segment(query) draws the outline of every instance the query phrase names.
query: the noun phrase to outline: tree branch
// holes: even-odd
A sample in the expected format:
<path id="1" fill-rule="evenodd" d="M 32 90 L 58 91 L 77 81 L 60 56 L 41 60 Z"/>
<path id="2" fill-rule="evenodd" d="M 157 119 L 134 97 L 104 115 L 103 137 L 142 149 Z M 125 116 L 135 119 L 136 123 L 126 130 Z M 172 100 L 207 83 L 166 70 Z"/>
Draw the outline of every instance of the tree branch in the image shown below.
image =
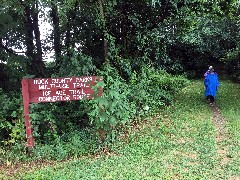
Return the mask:
<path id="1" fill-rule="evenodd" d="M 168 16 L 167 11 L 168 13 L 167 8 L 169 4 L 169 0 L 166 0 L 166 2 L 163 9 L 162 13 L 158 16 L 158 18 L 152 26 L 147 29 L 151 30 L 157 27 L 159 23 L 163 21 L 167 16 L 167 14 Z"/>
<path id="2" fill-rule="evenodd" d="M 15 55 L 16 56 L 20 56 L 17 54 L 25 53 L 23 54 L 27 53 L 23 51 L 24 52 L 17 52 L 12 49 L 7 47 L 7 46 L 2 43 L 2 40 L 0 43 L 0 48 L 3 49 L 8 53 Z"/>

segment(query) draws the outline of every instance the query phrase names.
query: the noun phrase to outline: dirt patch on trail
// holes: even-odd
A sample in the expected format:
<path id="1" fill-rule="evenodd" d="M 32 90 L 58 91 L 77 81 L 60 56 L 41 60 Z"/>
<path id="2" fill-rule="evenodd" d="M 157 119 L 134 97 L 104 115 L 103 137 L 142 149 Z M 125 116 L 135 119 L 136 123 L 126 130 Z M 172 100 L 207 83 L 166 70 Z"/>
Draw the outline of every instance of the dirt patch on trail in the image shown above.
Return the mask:
<path id="1" fill-rule="evenodd" d="M 226 132 L 225 133 L 226 129 L 225 127 L 226 125 L 224 118 L 221 115 L 220 111 L 216 104 L 217 103 L 210 103 L 211 108 L 213 113 L 213 120 L 217 129 L 218 129 L 218 134 L 219 136 L 217 138 L 218 141 L 220 141 L 224 139 Z"/>
<path id="2" fill-rule="evenodd" d="M 216 104 L 217 103 L 210 103 L 211 109 L 213 113 L 213 121 L 217 129 L 217 133 L 215 139 L 217 143 L 217 152 L 220 158 L 221 158 L 220 165 L 224 165 L 229 163 L 231 159 L 228 155 L 228 147 L 224 146 L 222 142 L 226 140 L 228 135 L 226 127 L 226 123 L 223 117 L 222 116 L 220 111 Z"/>
<path id="3" fill-rule="evenodd" d="M 9 165 L 5 164 L 1 165 L 0 168 L 0 178 L 5 179 L 15 179 L 14 175 L 17 173 L 22 172 L 31 172 L 37 169 L 43 168 L 47 166 L 52 166 L 57 164 L 58 163 L 63 162 L 61 161 L 57 162 L 53 161 L 33 161 L 35 162 L 23 163 L 17 163 Z"/>

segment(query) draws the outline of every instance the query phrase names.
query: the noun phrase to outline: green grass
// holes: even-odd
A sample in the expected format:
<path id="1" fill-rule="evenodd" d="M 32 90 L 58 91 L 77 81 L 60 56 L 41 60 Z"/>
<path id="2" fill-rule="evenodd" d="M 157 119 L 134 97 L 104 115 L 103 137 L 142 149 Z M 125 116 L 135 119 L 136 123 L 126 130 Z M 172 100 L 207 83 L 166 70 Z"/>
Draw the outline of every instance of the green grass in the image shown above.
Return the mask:
<path id="1" fill-rule="evenodd" d="M 224 166 L 225 170 L 230 172 L 234 175 L 240 177 L 240 84 L 234 84 L 229 81 L 226 81 L 221 84 L 221 90 L 219 94 L 218 105 L 224 118 L 225 118 L 228 131 L 229 137 L 224 143 L 228 146 L 229 151 L 229 155 L 228 155 L 231 159 L 230 163 Z"/>
<path id="2" fill-rule="evenodd" d="M 239 85 L 233 84 L 227 81 L 222 83 L 218 96 L 217 102 L 227 122 L 228 133 L 230 133 L 229 138 L 223 145 L 230 147 L 231 161 L 227 164 L 221 167 L 219 155 L 217 154 L 216 129 L 212 120 L 212 113 L 209 105 L 205 102 L 202 82 L 198 81 L 194 81 L 191 85 L 185 88 L 176 96 L 176 100 L 173 105 L 161 111 L 160 115 L 154 118 L 149 119 L 143 126 L 142 131 L 133 130 L 125 140 L 119 140 L 109 146 L 111 153 L 91 155 L 55 165 L 33 170 L 32 172 L 23 171 L 15 175 L 15 178 L 22 179 L 174 179 L 226 179 L 239 176 L 239 145 L 240 133 L 239 124 L 240 116 Z"/>

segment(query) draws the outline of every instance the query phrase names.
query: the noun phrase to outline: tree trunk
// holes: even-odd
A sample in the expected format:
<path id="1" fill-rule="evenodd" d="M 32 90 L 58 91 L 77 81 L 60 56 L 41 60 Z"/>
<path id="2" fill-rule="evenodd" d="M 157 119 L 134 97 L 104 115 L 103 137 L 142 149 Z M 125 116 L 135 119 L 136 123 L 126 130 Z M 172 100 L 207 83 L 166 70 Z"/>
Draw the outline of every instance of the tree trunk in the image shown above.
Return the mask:
<path id="1" fill-rule="evenodd" d="M 52 2 L 51 12 L 50 16 L 51 14 L 53 24 L 53 28 L 54 42 L 53 42 L 55 54 L 56 59 L 56 63 L 57 69 L 60 67 L 61 61 L 60 59 L 61 55 L 61 48 L 60 31 L 59 22 L 58 9 L 57 5 Z"/>
<path id="2" fill-rule="evenodd" d="M 76 17 L 77 9 L 78 5 L 78 1 L 76 1 L 75 6 L 75 8 L 71 11 L 69 12 L 67 21 L 66 30 L 65 46 L 66 48 L 68 58 L 70 58 L 72 56 L 71 49 L 71 48 L 74 43 L 75 42 L 70 42 L 72 41 L 71 36 L 71 32 L 73 23 Z"/>
<path id="3" fill-rule="evenodd" d="M 24 1 L 20 0 L 19 1 L 22 6 L 24 6 L 24 24 L 26 29 L 25 33 L 26 33 L 25 37 L 25 41 L 27 48 L 26 52 L 26 56 L 29 58 L 30 62 L 27 68 L 27 72 L 30 74 L 33 74 L 37 76 L 37 77 L 41 77 L 43 76 L 43 72 L 45 67 L 43 62 L 42 59 L 42 50 L 41 46 L 40 33 L 38 25 L 38 10 L 37 2 L 34 2 L 33 8 L 31 10 L 30 5 L 31 4 L 25 4 Z M 37 49 L 36 53 L 34 52 L 35 48 L 34 43 L 34 37 L 33 33 L 34 31 Z M 35 6 L 36 4 L 36 8 Z"/>
<path id="4" fill-rule="evenodd" d="M 43 62 L 42 54 L 42 50 L 41 41 L 40 32 L 38 22 L 38 3 L 36 0 L 36 2 L 33 6 L 32 16 L 33 24 L 32 22 L 33 26 L 33 29 L 35 36 L 37 51 L 35 59 L 33 59 L 34 66 L 39 76 L 40 75 L 44 75 L 41 73 L 43 73 L 45 66 Z"/>
<path id="5" fill-rule="evenodd" d="M 34 59 L 34 49 L 33 36 L 33 32 L 31 16 L 31 11 L 29 6 L 25 6 L 25 10 L 24 8 L 25 13 L 24 22 L 26 29 L 26 35 L 25 39 L 27 48 L 26 52 L 26 56 L 32 60 Z"/>
<path id="6" fill-rule="evenodd" d="M 32 22 L 31 18 L 30 7 L 28 6 L 26 6 L 24 10 L 25 12 L 24 22 L 26 30 L 25 33 L 26 33 L 25 36 L 25 41 L 27 49 L 26 52 L 26 56 L 28 57 L 29 61 L 27 68 L 27 73 L 32 74 L 34 74 L 34 69 L 32 67 L 32 63 L 34 62 L 31 62 L 35 59 L 34 54 L 34 50 L 33 35 Z"/>
<path id="7" fill-rule="evenodd" d="M 69 15 L 68 20 L 67 18 L 66 30 L 65 41 L 65 45 L 68 57 L 70 54 L 69 55 L 70 50 L 70 46 L 71 36 L 71 31 L 70 33 L 71 29 L 71 17 L 70 16 L 72 15 Z"/>
<path id="8" fill-rule="evenodd" d="M 104 60 L 108 65 L 109 63 L 109 61 L 107 56 L 108 50 L 108 46 L 106 38 L 106 26 L 104 13 L 103 6 L 103 0 L 98 0 L 100 11 L 101 18 L 103 23 L 103 29 L 102 27 L 103 31 L 102 33 L 103 35 L 103 48 L 104 56 Z"/>

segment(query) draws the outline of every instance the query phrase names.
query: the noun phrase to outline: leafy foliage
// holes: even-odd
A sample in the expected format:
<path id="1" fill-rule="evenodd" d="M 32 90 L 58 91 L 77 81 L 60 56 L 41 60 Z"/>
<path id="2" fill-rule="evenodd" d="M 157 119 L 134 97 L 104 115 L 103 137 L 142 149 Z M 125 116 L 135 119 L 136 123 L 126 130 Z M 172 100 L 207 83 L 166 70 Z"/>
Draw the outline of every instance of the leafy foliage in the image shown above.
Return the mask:
<path id="1" fill-rule="evenodd" d="M 158 70 L 147 66 L 142 68 L 141 72 L 137 76 L 136 72 L 132 74 L 130 82 L 130 86 L 132 87 L 132 92 L 130 96 L 130 97 L 132 101 L 136 102 L 138 108 L 138 112 L 145 108 L 144 107 L 148 106 L 152 112 L 156 111 L 160 108 L 171 103 L 173 98 L 173 95 L 188 84 L 188 82 L 184 77 L 178 76 L 172 76 L 164 71 Z"/>
<path id="2" fill-rule="evenodd" d="M 174 94 L 187 85 L 188 81 L 183 77 L 174 77 L 162 71 L 158 71 L 153 68 L 149 67 L 142 68 L 141 72 L 136 75 L 136 72 L 131 74 L 130 80 L 128 85 L 124 80 L 120 78 L 115 69 L 110 67 L 105 70 L 103 74 L 102 74 L 104 81 L 99 84 L 104 90 L 103 96 L 95 98 L 89 102 L 92 108 L 88 114 L 90 116 L 91 122 L 97 126 L 97 128 L 101 128 L 107 130 L 129 123 L 139 116 L 145 115 L 151 112 L 155 112 L 166 105 L 171 103 L 173 98 Z"/>
<path id="3" fill-rule="evenodd" d="M 237 48 L 232 50 L 233 51 L 229 51 L 223 59 L 222 59 L 226 66 L 226 68 L 228 72 L 228 73 L 233 80 L 237 82 L 240 82 L 240 50 L 238 46 Z"/>
<path id="4" fill-rule="evenodd" d="M 104 89 L 103 97 L 96 97 L 92 100 L 89 101 L 89 103 L 92 107 L 88 114 L 92 122 L 97 128 L 101 128 L 106 130 L 110 130 L 110 129 L 120 125 L 124 125 L 132 118 L 133 118 L 136 113 L 136 105 L 127 98 L 130 92 L 128 86 L 124 80 L 117 74 L 115 69 L 110 67 L 101 73 L 102 77 L 103 75 L 104 82 L 100 82 L 100 87 Z"/>
<path id="5" fill-rule="evenodd" d="M 98 83 L 95 88 L 97 92 L 97 86 L 101 86 L 104 90 L 103 96 L 89 101 L 85 101 L 32 104 L 31 109 L 31 118 L 34 129 L 34 135 L 37 145 L 42 146 L 45 152 L 50 149 L 46 144 L 53 143 L 60 159 L 66 157 L 70 150 L 60 137 L 72 131 L 77 132 L 85 128 L 96 129 L 102 129 L 115 137 L 114 132 L 122 127 L 128 125 L 134 120 L 158 111 L 173 102 L 173 95 L 188 84 L 183 74 L 191 78 L 202 75 L 208 65 L 213 63 L 219 64 L 220 60 L 224 62 L 229 73 L 234 80 L 238 82 L 240 77 L 239 46 L 240 41 L 239 34 L 239 1 L 207 1 L 203 0 L 185 1 L 168 0 L 164 1 L 154 0 L 142 0 L 135 2 L 128 0 L 111 1 L 93 0 L 51 1 L 47 0 L 37 1 L 11 1 L 3 0 L 0 6 L 0 88 L 4 89 L 0 93 L 1 107 L 0 114 L 1 140 L 3 145 L 15 147 L 19 151 L 24 149 L 24 131 L 20 80 L 24 77 L 60 77 L 75 76 L 98 75 L 103 77 L 103 81 Z M 39 28 L 42 23 L 52 24 L 52 28 L 40 39 L 40 34 L 43 34 Z M 52 62 L 42 62 L 46 57 L 41 56 L 51 54 Z M 85 153 L 86 148 L 81 141 L 75 140 L 81 145 L 80 149 Z M 43 153 L 41 157 L 45 158 L 49 156 Z M 75 137 L 79 133 L 68 135 Z M 66 141 L 72 143 L 71 139 Z"/>
<path id="6" fill-rule="evenodd" d="M 1 132 L 0 141 L 1 145 L 7 146 L 8 147 L 13 145 L 17 145 L 20 144 L 21 146 L 25 139 L 25 134 L 24 123 L 23 112 L 22 99 L 20 94 L 8 94 L 4 93 L 0 88 L 0 104 L 1 108 L 0 115 L 0 134 Z"/>

